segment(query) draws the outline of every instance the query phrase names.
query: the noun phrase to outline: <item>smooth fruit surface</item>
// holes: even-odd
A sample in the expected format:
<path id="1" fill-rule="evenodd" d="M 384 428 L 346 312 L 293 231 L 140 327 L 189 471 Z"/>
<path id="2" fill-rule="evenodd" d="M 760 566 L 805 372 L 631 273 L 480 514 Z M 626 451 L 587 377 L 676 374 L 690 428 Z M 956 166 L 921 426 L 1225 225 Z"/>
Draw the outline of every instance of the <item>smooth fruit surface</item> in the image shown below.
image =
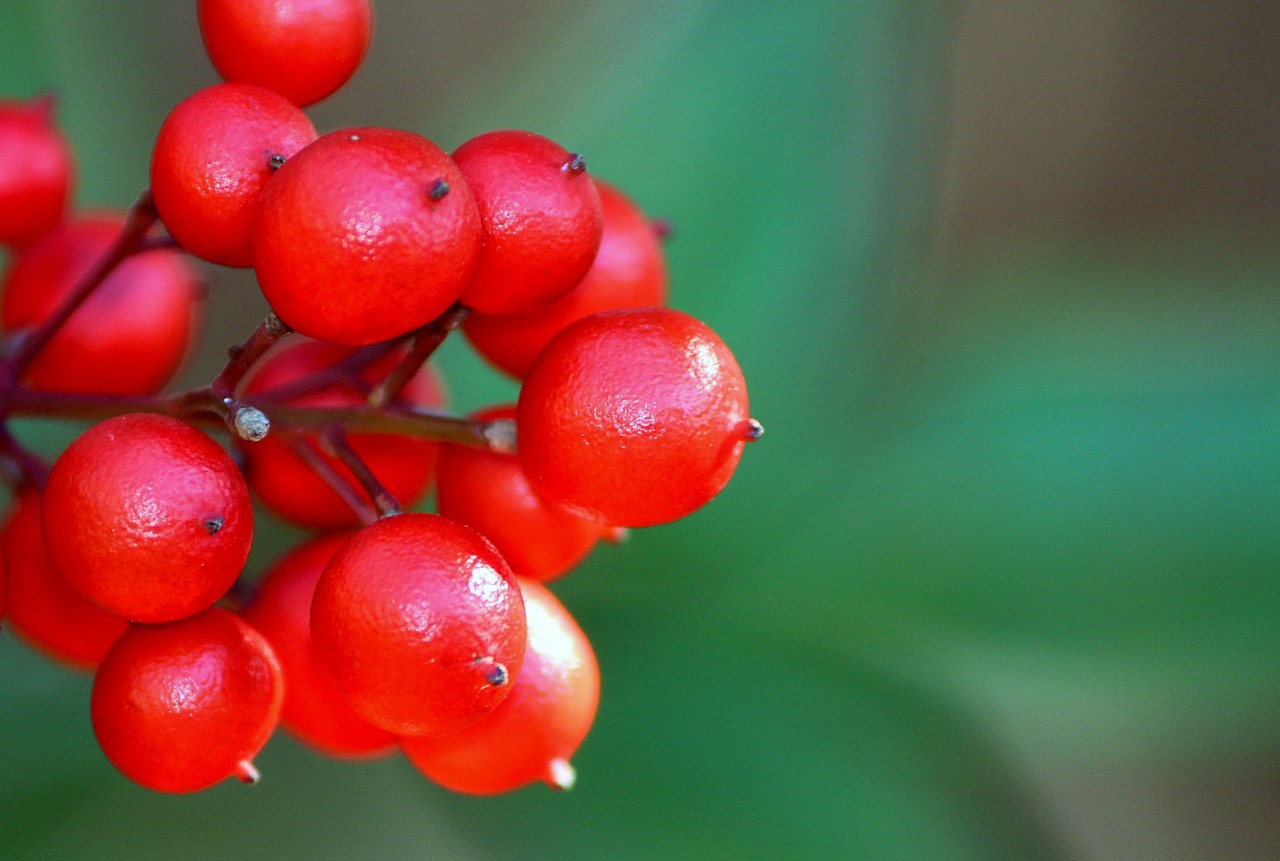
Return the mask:
<path id="1" fill-rule="evenodd" d="M 257 778 L 250 760 L 263 747 L 277 723 L 285 687 L 280 665 L 268 641 L 246 622 L 221 608 L 210 608 L 195 616 L 165 625 L 133 625 L 116 643 L 103 660 L 94 679 L 90 708 L 93 730 L 105 755 L 123 774 L 144 787 L 161 792 L 182 793 L 203 790 L 233 775 L 249 782 Z"/>
<path id="2" fill-rule="evenodd" d="M 221 597 L 238 576 L 248 555 L 253 529 L 251 503 L 247 486 L 230 457 L 206 435 L 179 420 L 163 416 L 136 413 L 114 417 L 91 427 L 64 451 L 51 470 L 42 503 L 42 522 L 50 555 L 56 567 L 79 592 L 100 607 L 134 621 L 164 622 L 195 614 Z"/>
<path id="3" fill-rule="evenodd" d="M 43 99 L 30 102 L 0 100 L 0 192 L 0 244 L 23 246 L 52 229 L 63 216 L 74 182 L 73 156 L 68 145 L 53 122 L 53 99 Z"/>
<path id="4" fill-rule="evenodd" d="M 286 163 L 263 189 L 254 231 L 254 263 L 264 296 L 279 316 L 295 330 L 312 338 L 345 345 L 363 345 L 396 337 L 430 322 L 456 301 L 474 271 L 480 248 L 480 221 L 474 200 L 458 168 L 437 145 L 412 132 L 375 128 L 357 128 L 325 134 Z"/>
<path id="5" fill-rule="evenodd" d="M 450 790 L 471 794 L 494 794 L 510 791 L 541 780 L 559 789 L 570 789 L 576 777 L 569 761 L 588 734 L 597 711 L 600 691 L 600 676 L 596 657 L 583 631 L 552 592 L 534 581 L 520 581 L 527 614 L 529 641 L 524 664 L 508 696 L 493 712 L 459 731 L 445 736 L 401 739 L 401 747 L 410 761 L 429 778 Z"/>
<path id="6" fill-rule="evenodd" d="M 526 643 L 525 615 L 519 588 L 505 561 L 484 538 L 469 528 L 437 515 L 408 513 L 385 518 L 358 532 L 338 550 L 321 576 L 312 604 L 311 627 L 315 654 L 354 709 L 373 724 L 401 736 L 452 732 L 490 712 L 507 694 L 522 661 Z"/>

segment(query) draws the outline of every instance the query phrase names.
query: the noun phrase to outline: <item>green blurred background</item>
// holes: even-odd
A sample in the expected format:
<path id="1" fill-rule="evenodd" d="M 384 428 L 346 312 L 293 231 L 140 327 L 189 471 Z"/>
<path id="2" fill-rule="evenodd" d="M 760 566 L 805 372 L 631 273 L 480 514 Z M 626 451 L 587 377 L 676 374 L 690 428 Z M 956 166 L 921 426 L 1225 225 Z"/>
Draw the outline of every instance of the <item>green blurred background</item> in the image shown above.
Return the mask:
<path id="1" fill-rule="evenodd" d="M 870 859 L 1280 859 L 1280 259 L 1276 243 L 1280 212 L 1280 7 L 1268 2 L 912 2 L 664 0 L 649 3 L 380 0 L 372 54 L 350 87 L 310 112 L 320 129 L 379 124 L 415 129 L 449 148 L 490 127 L 529 127 L 588 155 L 590 168 L 672 223 L 673 304 L 711 323 L 733 348 L 750 381 L 753 412 L 768 428 L 720 499 L 689 519 L 602 549 L 556 589 L 595 642 L 604 675 L 601 715 L 576 761 L 580 783 L 564 796 L 538 786 L 498 800 L 455 797 L 431 786 L 401 760 L 354 764 L 322 760 L 280 736 L 260 755 L 261 786 L 223 785 L 194 797 L 163 797 L 132 787 L 98 753 L 87 721 L 89 679 L 55 668 L 0 634 L 0 858 Z M 0 95 L 22 97 L 52 89 L 79 158 L 81 204 L 125 207 L 146 184 L 151 139 L 171 105 L 216 78 L 200 47 L 192 1 L 7 0 L 0 7 Z M 211 328 L 184 381 L 202 382 L 265 310 L 245 275 L 209 267 Z M 456 406 L 465 410 L 515 393 L 456 342 L 441 357 Z M 27 422 L 20 433 L 49 452 L 68 442 L 76 428 Z M 250 562 L 259 571 L 294 535 L 267 523 Z"/>

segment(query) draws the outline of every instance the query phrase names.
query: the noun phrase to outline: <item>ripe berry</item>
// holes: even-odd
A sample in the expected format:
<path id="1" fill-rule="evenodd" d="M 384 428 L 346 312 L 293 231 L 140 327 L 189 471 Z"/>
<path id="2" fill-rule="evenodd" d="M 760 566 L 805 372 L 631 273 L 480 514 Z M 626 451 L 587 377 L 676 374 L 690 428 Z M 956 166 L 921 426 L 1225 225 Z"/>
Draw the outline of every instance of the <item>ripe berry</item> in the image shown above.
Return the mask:
<path id="1" fill-rule="evenodd" d="M 158 248 L 137 254 L 123 261 L 77 310 L 28 367 L 26 383 L 40 390 L 105 394 L 144 394 L 159 391 L 172 377 L 185 358 L 192 341 L 200 288 L 198 276 L 179 251 Z M 66 222 L 24 250 L 15 261 L 4 280 L 0 322 L 9 331 L 37 324 L 47 318 L 112 245 L 125 222 L 122 214 L 100 214 Z"/>
<path id="2" fill-rule="evenodd" d="M 548 589 L 533 581 L 520 581 L 527 613 L 529 638 L 524 664 L 512 687 L 511 693 L 493 712 L 457 732 L 444 736 L 401 739 L 401 747 L 412 764 L 432 780 L 451 790 L 471 794 L 494 794 L 510 791 L 541 780 L 559 789 L 571 788 L 576 774 L 568 761 L 588 734 L 597 710 L 600 685 L 598 664 L 587 638 L 565 608 Z"/>
<path id="3" fill-rule="evenodd" d="M 359 526 L 358 514 L 291 449 L 281 434 L 273 434 L 260 442 L 244 445 L 248 483 L 268 508 L 285 519 L 304 526 L 331 529 Z M 390 434 L 347 433 L 347 442 L 389 492 L 405 506 L 412 506 L 427 492 L 435 471 L 437 444 L 424 439 Z M 268 395 L 272 389 L 296 383 L 313 374 L 323 374 L 352 353 L 350 349 L 301 338 L 267 357 L 245 386 L 245 396 Z M 394 352 L 373 363 L 347 381 L 337 381 L 288 400 L 294 406 L 357 406 L 366 396 L 357 384 L 373 385 L 390 372 L 403 353 Z M 396 404 L 438 408 L 445 404 L 441 381 L 427 364 L 404 387 Z M 316 454 L 345 479 L 356 494 L 369 502 L 368 494 L 344 464 L 316 448 Z M 306 444 L 314 445 L 313 437 L 302 436 Z"/>
<path id="4" fill-rule="evenodd" d="M 489 313 L 525 312 L 547 304 L 573 288 L 588 270 L 602 239 L 603 215 L 599 197 L 582 159 L 549 139 L 526 131 L 502 130 L 479 135 L 462 144 L 452 155 L 476 198 L 483 229 L 481 255 L 474 277 L 461 296 L 465 305 Z"/>
<path id="5" fill-rule="evenodd" d="M 279 92 L 299 106 L 311 105 L 338 90 L 355 73 L 367 50 L 372 36 L 372 10 L 369 0 L 198 0 L 197 9 L 201 32 L 208 55 L 221 76 L 228 81 L 256 84 Z"/>
<path id="6" fill-rule="evenodd" d="M 600 247 L 586 275 L 568 293 L 546 306 L 519 314 L 498 314 L 470 313 L 464 324 L 464 333 L 479 353 L 497 367 L 517 377 L 523 377 L 538 354 L 556 333 L 574 321 L 597 312 L 630 307 L 663 305 L 666 301 L 668 284 L 666 264 L 658 233 L 640 209 L 617 189 L 597 179 L 595 183 L 603 208 L 604 227 Z"/>
<path id="7" fill-rule="evenodd" d="M 526 376 L 518 402 L 519 452 L 531 485 L 538 493 L 585 516 L 613 526 L 640 527 L 668 522 L 685 516 L 712 499 L 728 481 L 740 457 L 744 443 L 758 437 L 761 427 L 749 418 L 746 384 L 732 353 L 713 331 L 685 313 L 665 308 L 637 308 L 594 314 L 567 327 L 548 344 Z"/>
<path id="8" fill-rule="evenodd" d="M 72 153 L 53 121 L 53 99 L 45 98 L 26 103 L 0 99 L 0 204 L 0 244 L 23 245 L 51 230 L 61 219 L 72 189 L 74 169 Z"/>
<path id="9" fill-rule="evenodd" d="M 151 790 L 173 793 L 199 792 L 233 775 L 246 782 L 256 782 L 258 773 L 250 761 L 267 741 L 277 722 L 284 694 L 280 664 L 267 640 L 243 620 L 220 608 L 210 608 L 195 616 L 163 625 L 133 625 L 108 652 L 96 674 L 91 696 L 91 718 L 95 734 L 106 757 L 128 778 Z"/>
<path id="10" fill-rule="evenodd" d="M 437 480 L 437 508 L 440 514 L 470 526 L 490 540 L 499 551 L 517 576 L 546 581 L 563 575 L 586 556 L 606 531 L 600 524 L 584 519 L 538 496 L 530 487 L 518 456 L 473 447 L 446 445 L 441 448 Z M 474 415 L 479 421 L 515 417 L 515 406 L 489 408 Z"/>
<path id="11" fill-rule="evenodd" d="M 337 344 L 362 345 L 397 337 L 432 320 L 457 300 L 475 268 L 480 242 L 479 215 L 465 180 L 449 157 L 433 143 L 409 131 L 363 127 L 326 134 L 285 163 L 262 192 L 254 232 L 254 263 L 264 296 L 282 320 L 304 335 Z"/>
<path id="12" fill-rule="evenodd" d="M 401 736 L 454 732 L 492 710 L 506 695 L 523 658 L 526 640 L 525 616 L 519 589 L 506 563 L 487 541 L 468 527 L 435 515 L 411 513 L 384 518 L 359 532 L 338 550 L 319 580 L 312 605 L 311 624 L 314 651 L 352 707 L 371 723 Z"/>
<path id="13" fill-rule="evenodd" d="M 87 600 L 55 569 L 46 549 L 40 521 L 40 496 L 31 489 L 19 494 L 0 537 L 8 569 L 5 604 L 10 622 L 21 638 L 58 662 L 75 669 L 88 671 L 97 666 L 108 649 L 129 626 L 126 619 L 101 609 Z"/>
<path id="14" fill-rule="evenodd" d="M 316 138 L 314 126 L 298 107 L 272 90 L 248 84 L 228 83 L 205 88 L 184 99 L 172 110 L 160 128 L 153 151 L 150 172 L 152 193 L 157 211 L 171 235 L 189 252 L 214 263 L 242 267 L 252 264 L 251 230 L 257 199 L 264 184 L 274 173 L 279 159 L 287 159 Z"/>
<path id="15" fill-rule="evenodd" d="M 339 757 L 368 757 L 390 752 L 394 746 L 394 736 L 370 724 L 354 712 L 317 661 L 311 644 L 310 615 L 315 586 L 326 564 L 349 536 L 341 534 L 321 537 L 299 545 L 274 564 L 259 583 L 253 600 L 242 616 L 270 641 L 278 657 L 287 682 L 280 723 L 301 741 L 329 755 Z"/>
<path id="16" fill-rule="evenodd" d="M 63 452 L 52 468 L 42 502 L 42 522 L 50 555 L 56 567 L 90 602 L 134 621 L 161 622 L 187 617 L 211 605 L 232 585 L 247 559 L 253 531 L 251 503 L 246 485 L 230 457 L 207 436 L 177 419 L 150 414 L 127 414 L 105 420 L 86 431 Z"/>

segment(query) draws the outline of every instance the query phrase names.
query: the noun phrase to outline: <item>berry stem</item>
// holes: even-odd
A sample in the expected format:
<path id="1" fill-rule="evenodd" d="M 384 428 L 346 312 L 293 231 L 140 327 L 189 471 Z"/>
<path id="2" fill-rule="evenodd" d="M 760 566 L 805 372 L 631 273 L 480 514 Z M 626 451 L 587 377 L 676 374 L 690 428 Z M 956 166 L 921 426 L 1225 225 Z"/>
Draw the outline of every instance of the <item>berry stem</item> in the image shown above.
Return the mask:
<path id="1" fill-rule="evenodd" d="M 324 429 L 319 437 L 321 447 L 327 454 L 340 460 L 353 474 L 373 503 L 378 518 L 392 516 L 403 512 L 400 503 L 382 484 L 358 453 L 354 451 L 341 428 L 334 425 Z"/>
<path id="2" fill-rule="evenodd" d="M 379 513 L 368 500 L 362 497 L 345 477 L 339 473 L 321 453 L 310 439 L 292 435 L 286 438 L 286 443 L 292 452 L 296 455 L 342 499 L 356 515 L 363 525 L 367 526 L 380 519 Z"/>
<path id="3" fill-rule="evenodd" d="M 438 348 L 450 332 L 461 326 L 469 313 L 469 309 L 459 303 L 455 303 L 435 320 L 419 329 L 415 335 L 412 348 L 400 363 L 368 394 L 367 402 L 375 409 L 381 409 L 394 402 L 409 381 Z"/>
<path id="4" fill-rule="evenodd" d="M 12 464 L 20 480 L 42 491 L 48 477 L 49 467 L 45 462 L 29 451 L 15 438 L 5 423 L 0 423 L 0 456 Z"/>

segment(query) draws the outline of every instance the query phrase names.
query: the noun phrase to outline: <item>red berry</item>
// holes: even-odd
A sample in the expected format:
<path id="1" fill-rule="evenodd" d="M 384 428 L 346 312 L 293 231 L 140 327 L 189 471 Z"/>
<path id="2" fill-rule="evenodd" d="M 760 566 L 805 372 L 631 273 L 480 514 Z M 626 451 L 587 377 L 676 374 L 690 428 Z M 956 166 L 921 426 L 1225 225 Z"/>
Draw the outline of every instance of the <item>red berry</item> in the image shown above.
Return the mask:
<path id="1" fill-rule="evenodd" d="M 711 500 L 725 485 L 737 465 L 744 443 L 759 436 L 760 426 L 749 418 L 746 384 L 731 351 L 712 330 L 686 314 L 666 308 L 639 308 L 599 313 L 575 322 L 552 339 L 526 376 L 518 402 L 519 452 L 531 485 L 540 494 L 585 516 L 610 525 L 632 527 L 650 526 L 682 518 Z"/>
<path id="2" fill-rule="evenodd" d="M 316 654 L 352 707 L 373 724 L 401 736 L 452 732 L 490 712 L 507 694 L 510 680 L 519 670 L 526 644 L 526 625 L 520 591 L 506 563 L 487 541 L 468 527 L 435 515 L 411 513 L 384 518 L 359 532 L 338 550 L 320 578 L 312 604 L 311 629 Z"/>
<path id="3" fill-rule="evenodd" d="M 277 91 L 301 107 L 312 104 L 335 92 L 353 76 L 368 48 L 372 33 L 372 10 L 369 0 L 198 0 L 197 8 L 201 32 L 208 55 L 221 76 L 228 81 L 256 84 Z"/>
<path id="4" fill-rule="evenodd" d="M 305 462 L 290 449 L 282 434 L 272 434 L 260 442 L 244 445 L 248 483 L 269 509 L 287 520 L 305 526 L 328 529 L 354 527 L 360 523 L 356 512 Z M 347 442 L 389 492 L 405 506 L 411 506 L 426 494 L 435 472 L 437 444 L 429 440 L 392 434 L 347 433 Z M 245 386 L 245 397 L 269 393 L 271 389 L 296 383 L 313 374 L 323 374 L 352 353 L 350 349 L 301 338 L 269 356 L 258 368 Z M 392 352 L 346 382 L 338 381 L 287 401 L 293 406 L 355 406 L 364 402 L 365 394 L 356 384 L 373 385 L 393 369 L 403 352 Z M 403 388 L 397 404 L 440 409 L 445 402 L 441 382 L 427 364 Z M 315 448 L 315 453 L 348 482 L 355 494 L 369 502 L 368 494 L 343 463 Z M 299 438 L 315 447 L 314 436 L 304 435 Z"/>
<path id="5" fill-rule="evenodd" d="M 53 121 L 53 99 L 46 98 L 26 103 L 0 99 L 0 193 L 0 244 L 24 245 L 52 229 L 61 219 L 70 195 L 74 179 L 73 155 Z"/>
<path id="6" fill-rule="evenodd" d="M 603 226 L 601 202 L 582 159 L 547 138 L 526 131 L 506 130 L 489 132 L 468 140 L 452 156 L 469 184 L 479 207 L 483 236 L 479 263 L 472 281 L 462 293 L 463 303 L 487 313 L 525 312 L 549 303 L 573 288 L 587 272 L 600 244 Z"/>
<path id="7" fill-rule="evenodd" d="M 245 563 L 252 538 L 252 509 L 247 487 L 230 457 L 207 436 L 177 419 L 150 414 L 127 414 L 102 421 L 77 438 L 54 463 L 43 497 L 42 522 L 50 555 L 56 567 L 84 596 L 102 608 L 135 621 L 162 622 L 189 616 L 211 605 L 231 586 Z"/>
<path id="8" fill-rule="evenodd" d="M 137 253 L 121 263 L 59 330 L 29 366 L 25 381 L 40 390 L 108 394 L 141 394 L 159 391 L 175 374 L 192 343 L 200 287 L 198 276 L 180 252 L 168 248 Z M 47 318 L 112 245 L 125 223 L 122 214 L 102 214 L 68 221 L 24 250 L 15 261 L 4 281 L 0 320 L 8 331 L 34 325 Z"/>
<path id="9" fill-rule="evenodd" d="M 517 576 L 546 581 L 563 575 L 586 556 L 606 531 L 601 525 L 582 518 L 538 496 L 530 487 L 518 456 L 478 448 L 446 444 L 441 450 L 437 480 L 437 508 L 440 514 L 470 526 L 492 541 Z M 516 417 L 514 406 L 487 409 L 474 415 L 479 420 Z"/>
<path id="10" fill-rule="evenodd" d="M 358 346 L 397 337 L 434 319 L 455 302 L 474 271 L 480 244 L 480 219 L 465 180 L 450 158 L 433 143 L 411 132 L 365 127 L 326 134 L 288 161 L 263 189 L 254 230 L 254 263 L 263 293 L 278 315 L 299 333 L 333 343 Z"/>
<path id="11" fill-rule="evenodd" d="M 156 209 L 171 235 L 189 252 L 211 262 L 244 268 L 252 263 L 251 230 L 256 203 L 262 187 L 282 162 L 317 138 L 313 125 L 298 107 L 274 91 L 248 84 L 228 83 L 204 88 L 180 102 L 168 115 L 158 133 L 151 161 L 151 188 Z"/>
<path id="12" fill-rule="evenodd" d="M 253 600 L 242 616 L 270 641 L 278 657 L 287 682 L 280 724 L 303 742 L 329 755 L 339 757 L 368 757 L 390 752 L 394 746 L 394 737 L 370 724 L 354 712 L 317 661 L 311 644 L 310 615 L 315 586 L 326 564 L 349 536 L 342 534 L 321 537 L 299 545 L 272 566 L 260 582 Z"/>
<path id="13" fill-rule="evenodd" d="M 251 762 L 276 727 L 284 693 L 281 669 L 268 641 L 247 623 L 221 608 L 210 608 L 195 616 L 163 625 L 132 625 L 106 655 L 96 674 L 91 697 L 91 717 L 95 735 L 106 757 L 128 778 L 151 790 L 173 793 L 199 792 L 233 775 L 247 782 L 257 781 L 257 773 Z"/>
<path id="14" fill-rule="evenodd" d="M 84 598 L 54 567 L 47 552 L 40 521 L 40 497 L 33 491 L 28 490 L 19 494 L 0 537 L 8 569 L 5 602 L 9 620 L 20 637 L 55 660 L 74 669 L 88 671 L 97 666 L 108 649 L 129 626 L 126 619 L 101 609 Z"/>
<path id="15" fill-rule="evenodd" d="M 495 366 L 517 377 L 523 377 L 538 354 L 554 335 L 571 323 L 593 313 L 629 307 L 662 305 L 666 303 L 668 283 L 666 264 L 658 233 L 637 206 L 615 188 L 597 179 L 595 183 L 603 208 L 604 228 L 599 250 L 586 274 L 573 289 L 549 305 L 520 314 L 498 314 L 470 313 L 464 324 L 464 333 L 477 351 Z"/>
<path id="16" fill-rule="evenodd" d="M 550 591 L 536 582 L 521 580 L 528 622 L 528 644 L 524 664 L 512 687 L 511 693 L 493 712 L 457 732 L 444 736 L 401 739 L 401 747 L 411 762 L 430 779 L 451 790 L 471 794 L 494 794 L 510 791 L 541 780 L 563 790 L 573 785 L 575 774 L 568 761 L 588 734 L 597 710 L 600 685 L 598 664 L 587 638 L 565 608 Z"/>

